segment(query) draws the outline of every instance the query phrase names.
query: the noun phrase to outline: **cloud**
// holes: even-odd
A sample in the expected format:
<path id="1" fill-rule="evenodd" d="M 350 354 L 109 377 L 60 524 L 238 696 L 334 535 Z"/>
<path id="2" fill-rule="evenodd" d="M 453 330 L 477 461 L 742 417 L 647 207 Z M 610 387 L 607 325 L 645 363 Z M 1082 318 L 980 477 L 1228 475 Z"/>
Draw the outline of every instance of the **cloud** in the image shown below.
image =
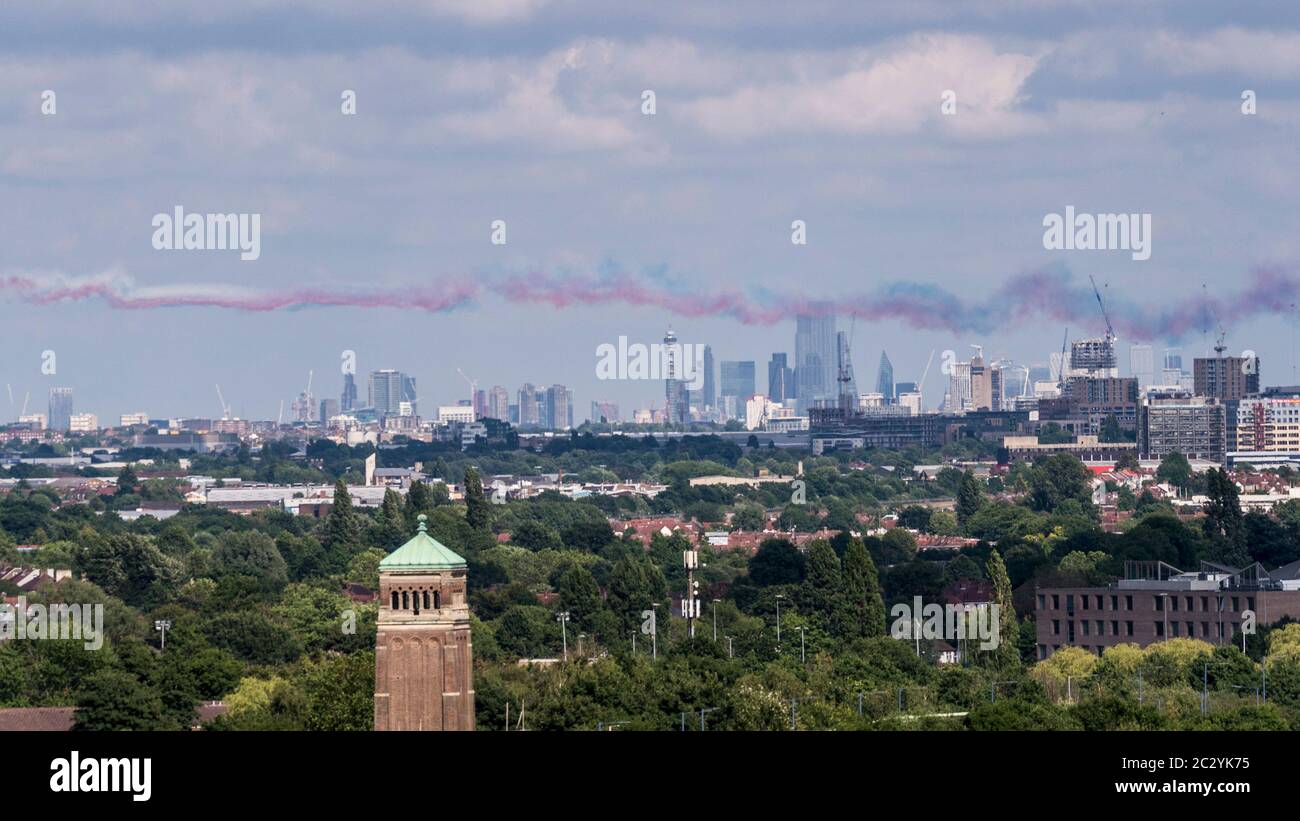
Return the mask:
<path id="1" fill-rule="evenodd" d="M 1031 124 L 1018 110 L 1025 83 L 1039 63 L 1040 55 L 999 50 L 986 38 L 965 35 L 919 34 L 876 49 L 851 52 L 834 61 L 821 54 L 809 60 L 798 56 L 784 58 L 785 78 L 742 87 L 725 94 L 697 100 L 687 105 L 687 117 L 703 130 L 720 138 L 743 139 L 783 133 L 809 134 L 888 135 L 912 133 L 941 123 L 957 133 L 971 135 L 1014 133 Z M 954 90 L 959 113 L 949 118 L 939 112 L 944 90 Z"/>
<path id="2" fill-rule="evenodd" d="M 1161 30 L 1147 42 L 1146 56 L 1170 74 L 1185 75 L 1227 72 L 1241 75 L 1246 78 L 1293 79 L 1300 73 L 1300 31 L 1266 31 L 1229 27 L 1202 34 L 1189 35 Z"/>

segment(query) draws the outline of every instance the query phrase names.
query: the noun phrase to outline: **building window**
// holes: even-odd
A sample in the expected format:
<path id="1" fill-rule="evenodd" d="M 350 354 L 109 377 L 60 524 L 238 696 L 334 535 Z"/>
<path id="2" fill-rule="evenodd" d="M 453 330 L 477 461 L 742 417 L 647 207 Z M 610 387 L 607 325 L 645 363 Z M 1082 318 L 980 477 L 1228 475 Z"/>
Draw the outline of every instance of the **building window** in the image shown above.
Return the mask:
<path id="1" fill-rule="evenodd" d="M 1056 610 L 1060 609 L 1059 595 L 1053 593 L 1052 598 L 1052 609 Z"/>
<path id="2" fill-rule="evenodd" d="M 1240 612 L 1239 605 L 1239 598 L 1235 596 L 1231 598 L 1231 608 L 1232 612 Z"/>
<path id="3" fill-rule="evenodd" d="M 1053 635 L 1060 635 L 1060 621 L 1056 619 L 1052 620 Z"/>
<path id="4" fill-rule="evenodd" d="M 1164 637 L 1164 626 L 1163 622 L 1158 621 L 1154 623 L 1154 632 L 1156 636 L 1160 637 Z"/>
<path id="5" fill-rule="evenodd" d="M 402 609 L 404 610 L 409 609 L 409 599 L 408 592 L 404 591 L 401 593 L 402 603 Z"/>
<path id="6" fill-rule="evenodd" d="M 1177 596 L 1173 596 L 1169 598 L 1172 612 L 1179 612 L 1179 600 Z"/>
<path id="7" fill-rule="evenodd" d="M 423 604 L 425 609 L 429 609 L 430 605 L 430 597 L 429 593 L 426 589 L 422 594 L 423 598 Z"/>
<path id="8" fill-rule="evenodd" d="M 1126 621 L 1126 636 L 1134 636 L 1134 621 Z"/>
<path id="9" fill-rule="evenodd" d="M 1082 620 L 1082 633 L 1085 637 L 1091 635 L 1091 622 L 1087 620 Z"/>
<path id="10" fill-rule="evenodd" d="M 1111 611 L 1118 611 L 1119 607 L 1118 596 L 1113 594 L 1111 597 Z"/>
<path id="11" fill-rule="evenodd" d="M 1095 609 L 1099 610 L 1099 611 L 1104 609 L 1104 603 L 1103 596 L 1098 593 L 1095 597 Z"/>
<path id="12" fill-rule="evenodd" d="M 1154 610 L 1159 612 L 1164 610 L 1164 596 L 1154 596 L 1153 599 Z"/>
<path id="13" fill-rule="evenodd" d="M 1111 622 L 1111 636 L 1119 636 L 1120 634 L 1119 623 L 1116 619 Z"/>
<path id="14" fill-rule="evenodd" d="M 1185 601 L 1186 607 L 1187 612 L 1194 612 L 1194 601 L 1192 596 L 1187 596 Z"/>
<path id="15" fill-rule="evenodd" d="M 391 594 L 391 609 L 395 610 L 399 609 L 399 595 L 397 591 L 393 591 Z"/>
<path id="16" fill-rule="evenodd" d="M 440 593 L 436 590 L 433 595 L 433 605 L 434 609 L 441 609 L 440 597 Z"/>
<path id="17" fill-rule="evenodd" d="M 1045 609 L 1045 604 L 1046 596 L 1043 594 L 1037 594 L 1037 606 L 1039 610 Z"/>
<path id="18" fill-rule="evenodd" d="M 1253 610 L 1255 609 L 1255 599 L 1253 596 L 1247 598 L 1247 603 L 1248 609 Z"/>
<path id="19" fill-rule="evenodd" d="M 1088 594 L 1082 594 L 1079 596 L 1080 602 L 1080 610 L 1088 610 Z"/>
<path id="20" fill-rule="evenodd" d="M 1125 609 L 1129 611 L 1133 611 L 1133 597 L 1130 595 L 1126 595 L 1125 600 Z"/>

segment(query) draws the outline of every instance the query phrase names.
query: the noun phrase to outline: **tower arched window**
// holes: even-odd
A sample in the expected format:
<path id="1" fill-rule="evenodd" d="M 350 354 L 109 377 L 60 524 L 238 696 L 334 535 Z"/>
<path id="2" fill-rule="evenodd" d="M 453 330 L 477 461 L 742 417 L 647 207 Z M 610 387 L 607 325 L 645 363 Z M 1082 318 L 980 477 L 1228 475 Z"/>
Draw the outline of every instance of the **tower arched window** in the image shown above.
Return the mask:
<path id="1" fill-rule="evenodd" d="M 392 591 L 391 596 L 391 610 L 399 610 L 399 595 L 397 591 Z"/>
<path id="2" fill-rule="evenodd" d="M 423 604 L 425 609 L 429 609 L 430 605 L 430 598 L 429 591 L 425 590 L 423 593 Z"/>
<path id="3" fill-rule="evenodd" d="M 437 590 L 433 594 L 433 606 L 436 610 L 441 608 L 440 598 L 440 594 Z"/>
<path id="4" fill-rule="evenodd" d="M 401 595 L 402 595 L 402 609 L 404 610 L 409 609 L 409 595 L 407 591 L 403 591 Z"/>

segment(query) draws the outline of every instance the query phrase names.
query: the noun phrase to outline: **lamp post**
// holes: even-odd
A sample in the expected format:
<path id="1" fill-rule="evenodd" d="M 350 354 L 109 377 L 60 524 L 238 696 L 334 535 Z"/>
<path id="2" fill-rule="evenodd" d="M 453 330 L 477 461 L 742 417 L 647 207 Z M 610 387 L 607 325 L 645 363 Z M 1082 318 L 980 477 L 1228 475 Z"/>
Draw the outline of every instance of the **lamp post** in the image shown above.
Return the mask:
<path id="1" fill-rule="evenodd" d="M 160 650 L 165 650 L 165 641 L 166 631 L 172 627 L 172 622 L 169 620 L 161 619 L 154 622 L 154 630 L 161 633 L 161 641 Z"/>
<path id="2" fill-rule="evenodd" d="M 657 611 L 658 603 L 652 603 L 651 622 L 652 648 L 652 660 L 657 660 Z"/>
<path id="3" fill-rule="evenodd" d="M 564 660 L 568 662 L 567 649 L 567 625 L 570 615 L 569 611 L 560 611 L 556 617 L 562 627 L 562 636 Z"/>
<path id="4" fill-rule="evenodd" d="M 779 648 L 781 639 L 780 616 L 780 601 L 784 598 L 784 594 L 775 594 L 776 610 L 776 637 Z"/>
<path id="5" fill-rule="evenodd" d="M 801 625 L 796 628 L 800 631 L 801 639 L 801 663 L 806 663 L 805 644 L 805 627 Z"/>
<path id="6" fill-rule="evenodd" d="M 733 637 L 729 636 L 724 636 L 728 642 L 728 655 L 729 659 L 734 658 L 733 649 Z"/>
<path id="7" fill-rule="evenodd" d="M 703 731 L 705 730 L 705 715 L 710 712 L 715 711 L 720 708 L 701 708 L 700 713 L 700 730 Z"/>
<path id="8" fill-rule="evenodd" d="M 721 600 L 716 598 L 712 600 L 713 606 L 713 640 L 716 644 L 717 638 L 717 606 Z"/>

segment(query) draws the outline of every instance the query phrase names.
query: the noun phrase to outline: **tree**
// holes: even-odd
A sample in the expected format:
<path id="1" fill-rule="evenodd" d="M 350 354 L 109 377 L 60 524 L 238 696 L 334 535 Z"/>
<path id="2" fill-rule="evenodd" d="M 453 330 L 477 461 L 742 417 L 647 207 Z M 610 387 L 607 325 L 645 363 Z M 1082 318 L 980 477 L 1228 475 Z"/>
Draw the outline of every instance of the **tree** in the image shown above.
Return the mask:
<path id="1" fill-rule="evenodd" d="M 489 525 L 489 516 L 488 503 L 485 497 L 480 476 L 477 470 L 472 467 L 466 467 L 464 475 L 465 500 L 467 508 L 466 520 L 474 529 L 487 531 Z"/>
<path id="2" fill-rule="evenodd" d="M 326 523 L 325 544 L 335 553 L 349 553 L 361 547 L 360 524 L 352 505 L 352 501 L 345 482 L 341 477 L 336 482 L 331 510 Z"/>
<path id="3" fill-rule="evenodd" d="M 1018 625 L 1014 608 L 1012 586 L 1001 557 L 996 549 L 991 551 L 986 564 L 986 572 L 994 587 L 993 603 L 998 606 L 999 644 L 992 652 L 994 664 L 1002 668 L 1014 666 L 1018 660 L 1017 638 L 1018 632 Z"/>
<path id="4" fill-rule="evenodd" d="M 958 490 L 956 510 L 958 523 L 964 525 L 970 517 L 976 514 L 984 502 L 982 491 L 978 481 L 970 471 L 963 473 Z"/>
<path id="5" fill-rule="evenodd" d="M 212 567 L 216 578 L 231 576 L 252 576 L 270 589 L 283 587 L 288 581 L 287 566 L 274 541 L 269 537 L 257 531 L 229 532 L 223 535 L 218 546 L 212 555 Z"/>
<path id="6" fill-rule="evenodd" d="M 1114 414 L 1108 414 L 1104 418 L 1100 427 L 1098 441 L 1102 443 L 1116 443 L 1124 441 L 1124 437 L 1117 418 Z"/>
<path id="7" fill-rule="evenodd" d="M 1180 489 L 1185 489 L 1191 481 L 1192 469 L 1186 457 L 1181 453 L 1175 450 L 1170 452 L 1163 457 L 1157 469 L 1157 478 L 1161 481 Z"/>
<path id="8" fill-rule="evenodd" d="M 77 700 L 73 729 L 95 731 L 142 730 L 150 731 L 183 729 L 169 719 L 165 705 L 157 692 L 141 683 L 134 675 L 120 670 L 109 669 L 98 672 L 85 681 Z"/>
<path id="9" fill-rule="evenodd" d="M 78 538 L 78 547 L 73 567 L 81 576 L 97 585 L 110 594 L 136 606 L 149 606 L 165 602 L 172 594 L 182 575 L 181 563 L 165 555 L 147 538 L 131 534 L 101 535 L 85 529 Z"/>
<path id="10" fill-rule="evenodd" d="M 912 561 L 917 555 L 918 547 L 916 538 L 910 531 L 900 527 L 895 527 L 887 532 L 881 539 L 881 551 L 882 561 L 887 565 L 902 564 Z"/>
<path id="11" fill-rule="evenodd" d="M 836 632 L 843 638 L 872 637 L 885 635 L 885 609 L 881 594 L 877 570 L 864 543 L 858 538 L 852 538 L 846 547 L 842 565 L 840 591 L 835 613 Z"/>
<path id="12" fill-rule="evenodd" d="M 804 577 L 804 556 L 792 543 L 784 539 L 767 539 L 762 542 L 756 552 L 748 561 L 749 576 L 756 585 L 764 586 L 800 583 Z"/>
<path id="13" fill-rule="evenodd" d="M 576 623 L 584 629 L 589 629 L 592 625 L 593 619 L 604 607 L 597 584 L 590 571 L 585 566 L 571 561 L 560 573 L 555 586 L 559 596 L 559 607 L 569 612 Z"/>
<path id="14" fill-rule="evenodd" d="M 1116 461 L 1115 468 L 1119 470 L 1140 471 L 1140 463 L 1138 454 L 1136 449 L 1130 449 L 1122 452 Z"/>
<path id="15" fill-rule="evenodd" d="M 1224 469 L 1212 469 L 1206 473 L 1207 497 L 1203 529 L 1213 546 L 1213 554 L 1216 561 L 1235 567 L 1243 567 L 1251 562 L 1246 548 L 1244 523 L 1236 485 Z"/>
<path id="16" fill-rule="evenodd" d="M 754 505 L 739 505 L 735 510 L 730 523 L 732 530 L 753 531 L 762 530 L 765 524 L 765 516 L 762 509 Z"/>
<path id="17" fill-rule="evenodd" d="M 947 586 L 962 580 L 980 580 L 984 578 L 984 572 L 977 563 L 967 555 L 962 554 L 951 560 L 944 566 L 943 575 L 943 584 Z"/>
<path id="18" fill-rule="evenodd" d="M 841 561 L 828 541 L 819 539 L 810 544 L 806 570 L 806 575 L 800 597 L 802 601 L 801 610 L 815 615 L 821 619 L 824 626 L 829 627 L 832 619 L 835 600 L 841 588 Z"/>
<path id="19" fill-rule="evenodd" d="M 385 491 L 383 500 L 370 530 L 369 539 L 371 546 L 390 551 L 405 543 L 414 530 L 409 526 L 401 498 L 395 490 L 390 488 Z"/>

